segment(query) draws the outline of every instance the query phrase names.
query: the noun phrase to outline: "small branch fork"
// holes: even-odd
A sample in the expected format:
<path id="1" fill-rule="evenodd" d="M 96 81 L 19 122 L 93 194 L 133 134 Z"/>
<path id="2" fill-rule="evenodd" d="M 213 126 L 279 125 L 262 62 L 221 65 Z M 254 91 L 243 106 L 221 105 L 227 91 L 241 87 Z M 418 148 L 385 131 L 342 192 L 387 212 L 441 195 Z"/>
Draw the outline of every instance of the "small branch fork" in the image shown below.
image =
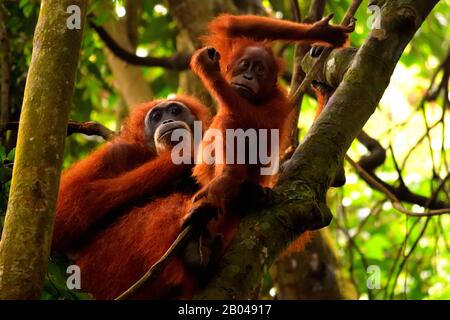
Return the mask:
<path id="1" fill-rule="evenodd" d="M 118 57 L 128 63 L 134 65 L 144 66 L 151 67 L 162 67 L 168 69 L 177 71 L 181 71 L 189 69 L 191 67 L 189 65 L 192 54 L 188 53 L 178 53 L 170 57 L 141 57 L 134 54 L 126 50 L 119 45 L 114 40 L 107 32 L 104 28 L 95 24 L 94 22 L 90 21 L 89 23 L 92 28 L 96 31 L 99 36 L 104 42 L 109 49 Z"/>
<path id="2" fill-rule="evenodd" d="M 325 48 L 322 53 L 304 79 L 298 88 L 291 88 L 290 98 L 293 103 L 297 102 L 300 98 L 306 91 L 309 86 L 312 82 L 317 76 L 321 68 L 327 59 L 333 48 Z M 346 26 L 350 25 L 354 20 L 354 16 L 357 10 L 361 4 L 363 0 L 353 0 L 345 15 L 341 25 Z"/>
<path id="3" fill-rule="evenodd" d="M 103 125 L 94 121 L 82 122 L 69 121 L 68 126 L 67 135 L 69 136 L 75 133 L 79 133 L 84 134 L 90 136 L 99 136 L 103 138 L 108 141 L 112 139 L 116 134 L 115 132 L 109 129 Z M 0 134 L 1 135 L 8 130 L 17 131 L 19 126 L 19 121 L 13 122 L 8 122 L 3 130 Z"/>
<path id="4" fill-rule="evenodd" d="M 346 154 L 346 159 L 364 179 L 367 179 L 374 187 L 380 191 L 385 194 L 392 203 L 393 207 L 400 212 L 405 214 L 409 216 L 420 217 L 427 217 L 448 214 L 450 213 L 450 208 L 438 209 L 433 210 L 429 209 L 425 213 L 420 213 L 414 212 L 405 208 L 395 194 L 391 192 L 384 186 L 375 179 L 373 178 L 371 174 L 366 171 L 357 163 Z M 445 183 L 450 177 L 449 173 L 441 182 L 441 186 L 438 188 L 441 189 Z"/>
<path id="5" fill-rule="evenodd" d="M 125 300 L 130 298 L 135 295 L 138 291 L 148 283 L 150 283 L 155 280 L 157 276 L 161 273 L 168 264 L 170 262 L 170 258 L 176 253 L 178 249 L 184 245 L 191 235 L 193 230 L 193 226 L 187 225 L 181 232 L 169 248 L 159 260 L 155 262 L 147 272 L 135 283 L 128 289 L 116 298 L 114 300 Z"/>

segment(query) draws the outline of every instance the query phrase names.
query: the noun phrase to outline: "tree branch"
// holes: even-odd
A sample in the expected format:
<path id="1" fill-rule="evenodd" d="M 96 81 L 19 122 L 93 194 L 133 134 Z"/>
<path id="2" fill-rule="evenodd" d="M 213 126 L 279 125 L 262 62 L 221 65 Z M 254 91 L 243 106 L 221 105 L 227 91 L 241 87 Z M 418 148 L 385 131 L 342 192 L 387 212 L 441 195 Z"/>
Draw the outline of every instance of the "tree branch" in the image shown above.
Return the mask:
<path id="1" fill-rule="evenodd" d="M 368 150 L 370 154 L 362 156 L 358 163 L 362 168 L 370 174 L 373 174 L 374 170 L 380 166 L 385 162 L 386 158 L 386 151 L 379 142 L 375 139 L 371 137 L 365 132 L 361 131 L 357 138 L 359 142 L 365 146 Z"/>
<path id="2" fill-rule="evenodd" d="M 319 21 L 323 16 L 325 9 L 326 4 L 326 0 L 313 0 L 311 3 L 309 11 L 304 21 L 306 23 L 313 23 L 311 22 Z"/>
<path id="3" fill-rule="evenodd" d="M 298 101 L 299 97 L 303 95 L 313 80 L 316 76 L 320 68 L 324 66 L 324 62 L 332 50 L 331 48 L 325 48 L 320 56 L 311 69 L 306 75 L 301 84 L 296 88 L 291 88 L 290 97 L 293 102 Z M 354 16 L 357 10 L 361 4 L 363 0 L 353 0 L 345 15 L 341 25 L 346 26 L 353 22 L 354 22 Z"/>
<path id="4" fill-rule="evenodd" d="M 377 189 L 385 194 L 389 199 L 392 203 L 393 207 L 398 211 L 403 213 L 409 216 L 420 217 L 426 217 L 446 214 L 450 213 L 450 207 L 440 209 L 428 210 L 428 212 L 423 213 L 410 211 L 403 207 L 399 199 L 382 184 L 380 179 L 376 179 L 367 172 L 360 166 L 349 157 L 347 156 L 346 158 L 357 171 L 364 180 Z M 432 202 L 436 201 L 435 197 L 431 198 L 427 198 L 423 197 L 426 202 L 422 206 L 429 208 Z M 406 192 L 401 194 L 412 195 L 406 187 L 402 190 Z M 448 176 L 440 183 L 442 184 L 448 180 L 450 176 Z M 417 201 L 419 199 L 414 199 Z"/>
<path id="5" fill-rule="evenodd" d="M 310 48 L 310 46 L 296 44 L 294 48 L 294 55 L 293 72 L 290 81 L 290 92 L 294 92 L 301 84 L 304 81 L 306 74 L 302 67 L 302 60 Z M 292 152 L 298 146 L 299 140 L 299 135 L 298 120 L 300 116 L 303 97 L 303 93 L 296 96 L 296 97 L 292 102 L 295 108 L 292 118 L 294 122 L 292 126 L 293 128 L 291 135 L 291 144 Z M 321 19 L 325 10 L 326 0 L 313 0 L 312 2 L 307 16 L 303 22 L 308 23 L 312 23 Z M 291 8 L 293 20 L 299 22 L 301 21 L 301 12 L 298 0 L 291 0 Z"/>
<path id="6" fill-rule="evenodd" d="M 106 140 L 110 140 L 116 135 L 115 132 L 109 129 L 103 125 L 94 121 L 82 122 L 69 121 L 67 131 L 67 137 L 75 133 L 79 133 L 84 134 L 90 136 L 100 136 Z M 19 127 L 19 122 L 18 121 L 14 122 L 8 122 L 4 130 L 12 130 L 17 131 Z M 1 135 L 4 132 L 0 132 Z"/>
<path id="7" fill-rule="evenodd" d="M 126 50 L 116 43 L 112 37 L 107 33 L 105 29 L 101 27 L 90 21 L 89 23 L 92 28 L 96 31 L 99 36 L 104 42 L 109 49 L 118 57 L 128 63 L 134 65 L 153 67 L 161 67 L 172 70 L 180 71 L 189 69 L 189 65 L 192 54 L 186 53 L 178 53 L 171 57 L 140 57 Z"/>
<path id="8" fill-rule="evenodd" d="M 448 203 L 436 199 L 430 202 L 430 198 L 411 192 L 406 186 L 394 186 L 387 183 L 380 179 L 374 172 L 375 169 L 385 162 L 386 155 L 385 150 L 378 141 L 372 138 L 365 132 L 362 131 L 358 135 L 358 141 L 364 145 L 370 151 L 369 155 L 364 156 L 358 161 L 358 165 L 367 172 L 368 176 L 360 174 L 360 170 L 356 170 L 360 177 L 372 187 L 381 191 L 380 186 L 395 196 L 400 201 L 419 205 L 426 208 L 433 209 L 444 209 L 450 207 Z M 322 66 L 318 69 L 314 80 L 322 82 L 333 88 L 338 87 L 344 76 L 353 62 L 357 52 L 357 48 L 345 48 L 343 49 L 336 49 L 331 52 Z M 307 54 L 302 61 L 302 67 L 308 73 L 314 65 L 315 58 L 312 58 L 310 54 Z"/>
<path id="9" fill-rule="evenodd" d="M 448 52 L 446 57 L 444 60 L 437 69 L 432 79 L 431 83 L 434 84 L 435 81 L 437 76 L 440 72 L 441 70 L 443 71 L 443 75 L 441 80 L 438 85 L 434 88 L 430 88 L 426 96 L 426 101 L 432 101 L 436 100 L 440 92 L 444 90 L 448 85 L 450 77 L 450 49 L 449 47 Z M 446 97 L 445 99 L 450 102 L 450 98 Z"/>

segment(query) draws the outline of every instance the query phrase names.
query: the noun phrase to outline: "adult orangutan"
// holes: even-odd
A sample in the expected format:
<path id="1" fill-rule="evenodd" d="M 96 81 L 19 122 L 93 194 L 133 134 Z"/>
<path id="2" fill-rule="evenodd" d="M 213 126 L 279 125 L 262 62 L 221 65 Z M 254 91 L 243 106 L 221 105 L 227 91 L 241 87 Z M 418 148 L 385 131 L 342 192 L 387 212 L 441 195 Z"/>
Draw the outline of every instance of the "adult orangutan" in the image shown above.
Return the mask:
<path id="1" fill-rule="evenodd" d="M 185 96 L 179 96 L 172 99 L 154 101 L 137 107 L 126 122 L 119 136 L 70 168 L 62 177 L 58 200 L 53 241 L 53 249 L 67 253 L 81 269 L 82 290 L 92 293 L 96 299 L 113 299 L 135 283 L 166 251 L 181 231 L 181 223 L 191 197 L 197 189 L 195 183 L 188 183 L 191 166 L 174 164 L 171 158 L 171 133 L 180 128 L 192 133 L 195 119 L 203 122 L 203 127 L 207 127 L 210 121 L 208 109 L 196 100 Z M 191 295 L 195 286 L 195 277 L 189 274 L 189 266 L 184 259 L 175 257 L 153 285 L 138 293 L 136 298 L 171 298 Z"/>

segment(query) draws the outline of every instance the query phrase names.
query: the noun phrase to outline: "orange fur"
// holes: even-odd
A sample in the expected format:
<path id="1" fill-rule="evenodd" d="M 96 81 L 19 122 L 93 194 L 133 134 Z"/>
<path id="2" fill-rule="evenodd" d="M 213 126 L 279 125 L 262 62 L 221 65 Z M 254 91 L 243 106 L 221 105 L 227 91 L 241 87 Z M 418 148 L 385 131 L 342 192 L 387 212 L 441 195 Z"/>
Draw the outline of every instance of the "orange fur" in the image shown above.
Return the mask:
<path id="1" fill-rule="evenodd" d="M 92 293 L 96 299 L 113 299 L 121 294 L 144 275 L 148 270 L 167 250 L 181 231 L 181 220 L 192 195 L 175 193 L 168 196 L 151 201 L 142 207 L 137 207 L 126 212 L 115 222 L 107 228 L 97 233 L 90 243 L 76 253 L 75 261 L 82 271 L 82 289 Z M 132 299 L 140 299 L 182 298 L 191 296 L 195 288 L 195 277 L 190 274 L 181 260 L 176 255 L 165 268 L 156 281 L 139 291 Z"/>
<path id="2" fill-rule="evenodd" d="M 148 148 L 143 128 L 145 116 L 149 110 L 161 102 L 161 99 L 136 107 L 119 136 L 73 166 L 63 174 L 60 185 L 53 238 L 53 248 L 60 250 L 70 249 L 75 242 L 88 233 L 91 228 L 116 210 L 140 200 L 147 195 L 151 195 L 166 188 L 186 170 L 186 166 L 174 165 L 170 158 L 170 153 L 155 158 Z M 209 116 L 208 109 L 192 98 L 179 95 L 176 99 L 188 105 L 197 118 L 209 123 Z"/>
<path id="3" fill-rule="evenodd" d="M 216 49 L 220 55 L 220 63 L 218 69 L 205 58 L 205 49 L 199 50 L 194 56 L 191 62 L 192 69 L 200 77 L 207 88 L 218 102 L 219 106 L 217 115 L 213 119 L 210 128 L 219 130 L 224 134 L 227 129 L 279 129 L 280 135 L 279 149 L 283 151 L 287 147 L 290 121 L 289 116 L 293 108 L 285 90 L 277 84 L 277 79 L 281 69 L 281 65 L 279 61 L 274 55 L 270 47 L 271 41 L 276 40 L 293 41 L 307 43 L 325 43 L 326 45 L 339 46 L 345 43 L 347 29 L 337 26 L 330 26 L 327 19 L 312 25 L 303 24 L 255 16 L 243 16 L 221 15 L 209 24 L 210 34 L 204 37 L 205 44 Z M 199 192 L 208 195 L 200 202 L 208 202 L 213 204 L 224 211 L 224 204 L 238 189 L 241 182 L 251 181 L 263 186 L 273 186 L 276 177 L 261 176 L 259 172 L 261 165 L 212 165 L 201 163 L 194 168 L 193 174 L 204 188 Z M 269 74 L 268 79 L 259 92 L 257 99 L 252 102 L 242 97 L 229 85 L 233 63 L 239 59 L 248 47 L 259 47 L 268 53 Z M 217 222 L 212 223 L 214 231 L 224 233 L 225 249 L 235 233 L 240 220 L 239 216 L 225 212 L 227 217 L 223 217 Z M 203 144 L 208 145 L 209 141 L 204 140 Z"/>
<path id="4" fill-rule="evenodd" d="M 152 154 L 149 150 L 144 133 L 144 119 L 149 110 L 162 101 L 159 100 L 137 106 L 126 123 L 123 130 L 119 136 L 70 168 L 62 177 L 58 200 L 54 231 L 53 248 L 69 254 L 82 269 L 82 289 L 91 293 L 98 299 L 112 299 L 128 288 L 144 274 L 152 264 L 158 260 L 170 246 L 181 230 L 181 223 L 192 195 L 175 192 L 174 183 L 182 178 L 184 173 L 189 173 L 190 166 L 173 164 L 169 152 L 159 155 Z M 181 260 L 175 258 L 152 286 L 138 293 L 135 298 L 164 298 L 190 296 L 195 284 L 193 275 L 187 277 L 187 271 Z M 203 124 L 206 128 L 211 120 L 208 109 L 191 97 L 179 96 L 174 99 L 183 102 Z"/>
<path id="5" fill-rule="evenodd" d="M 205 45 L 213 47 L 223 55 L 225 61 L 232 61 L 231 57 L 227 55 L 232 52 L 236 40 L 240 42 L 239 38 L 246 38 L 266 45 L 270 45 L 270 41 L 280 40 L 305 44 L 321 44 L 327 46 L 343 46 L 347 38 L 346 34 L 349 28 L 338 26 L 333 26 L 323 23 L 326 21 L 320 21 L 313 24 L 305 24 L 259 16 L 247 15 L 236 16 L 227 14 L 222 14 L 211 22 L 208 27 L 210 34 L 204 37 Z"/>

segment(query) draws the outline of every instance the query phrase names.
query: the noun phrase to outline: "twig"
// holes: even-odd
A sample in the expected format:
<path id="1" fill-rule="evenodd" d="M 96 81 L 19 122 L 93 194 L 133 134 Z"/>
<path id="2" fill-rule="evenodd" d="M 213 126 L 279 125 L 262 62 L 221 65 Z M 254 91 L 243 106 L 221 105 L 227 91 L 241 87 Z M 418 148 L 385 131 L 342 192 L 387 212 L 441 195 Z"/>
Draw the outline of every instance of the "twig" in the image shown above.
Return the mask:
<path id="1" fill-rule="evenodd" d="M 305 52 L 304 48 L 297 44 L 294 48 L 294 63 L 292 76 L 290 86 L 290 93 L 294 92 L 303 82 L 306 75 L 302 69 L 301 64 L 302 57 Z M 321 0 L 314 0 L 311 4 L 308 14 L 304 22 L 311 23 L 319 20 L 323 15 L 325 7 L 325 1 Z M 302 92 L 291 99 L 291 102 L 295 108 L 299 108 L 295 117 L 297 120 L 300 115 L 301 109 L 301 103 L 303 96 L 305 92 Z M 291 0 L 291 5 L 293 13 L 294 21 L 300 22 L 301 18 L 300 7 L 297 0 Z"/>
<path id="2" fill-rule="evenodd" d="M 394 127 L 390 127 L 387 131 L 380 135 L 380 138 L 391 133 L 394 129 L 401 128 L 410 123 L 411 120 L 422 107 L 425 101 L 429 101 L 434 99 L 435 94 L 440 92 L 433 90 L 434 84 L 436 81 L 437 76 L 441 70 L 445 67 L 446 63 L 450 64 L 450 47 L 449 52 L 447 58 L 437 67 L 432 76 L 426 94 L 422 98 L 413 112 L 404 120 L 400 123 L 395 125 Z M 450 102 L 448 98 L 448 94 L 443 96 L 444 106 Z M 431 129 L 441 121 L 437 121 L 437 122 L 429 128 Z M 443 91 L 448 90 L 448 86 L 443 86 Z M 426 136 L 422 138 L 421 137 L 420 142 L 426 137 Z M 448 66 L 448 67 L 450 71 L 450 66 Z M 405 164 L 403 161 L 403 167 Z M 434 93 L 429 93 L 432 92 Z"/>
<path id="3" fill-rule="evenodd" d="M 404 181 L 402 171 L 399 166 L 395 156 L 395 154 L 391 143 L 389 146 L 389 147 L 396 172 L 397 172 L 400 185 L 400 188 L 406 188 L 406 185 Z"/>
<path id="4" fill-rule="evenodd" d="M 417 246 L 420 240 L 423 236 L 431 219 L 431 216 L 428 216 L 423 227 L 418 236 L 411 247 L 411 248 L 408 253 L 404 256 L 401 262 L 398 270 L 394 279 L 394 281 L 390 297 L 390 300 L 392 300 L 394 296 L 395 290 L 396 285 L 401 272 L 406 264 L 407 261 Z"/>
<path id="5" fill-rule="evenodd" d="M 377 188 L 378 186 L 371 182 L 375 181 L 393 194 L 401 201 L 419 205 L 426 208 L 433 209 L 440 209 L 450 207 L 450 204 L 437 200 L 430 202 L 428 198 L 418 194 L 412 193 L 404 184 L 396 187 L 385 182 L 378 177 L 374 172 L 374 170 L 384 163 L 386 156 L 385 150 L 378 141 L 371 137 L 366 132 L 362 131 L 357 138 L 359 142 L 363 144 L 371 153 L 368 155 L 362 156 L 358 163 L 358 164 L 372 179 L 366 179 L 367 176 L 359 176 L 373 188 Z"/>
<path id="6" fill-rule="evenodd" d="M 321 19 L 325 10 L 326 2 L 326 0 L 313 0 L 311 3 L 310 8 L 304 22 L 309 23 L 317 21 Z"/>
<path id="7" fill-rule="evenodd" d="M 382 205 L 386 200 L 384 197 L 383 199 L 377 202 L 371 209 L 368 215 L 360 222 L 356 228 L 356 230 L 352 236 L 352 239 L 356 239 L 357 237 L 363 229 L 369 219 L 378 215 L 382 210 Z"/>
<path id="8" fill-rule="evenodd" d="M 109 49 L 118 57 L 128 63 L 133 65 L 137 65 L 151 67 L 162 67 L 168 69 L 179 71 L 185 70 L 189 69 L 189 65 L 192 54 L 186 53 L 178 53 L 171 57 L 140 57 L 126 50 L 116 43 L 114 39 L 107 33 L 105 29 L 97 25 L 91 21 L 90 26 L 96 31 L 99 36 L 104 42 Z"/>
<path id="9" fill-rule="evenodd" d="M 290 83 L 290 90 L 297 87 L 301 83 L 304 78 L 305 74 L 301 67 L 302 53 L 301 47 L 298 43 L 294 47 L 294 53 L 292 75 Z M 296 100 L 292 102 L 295 108 L 294 111 L 295 113 L 292 117 L 292 124 L 291 143 L 291 147 L 293 151 L 298 146 L 299 140 L 299 135 L 298 120 L 300 115 L 303 96 L 304 95 L 300 95 Z M 299 22 L 301 21 L 301 13 L 299 4 L 297 0 L 291 0 L 291 8 L 293 19 L 294 21 Z"/>
<path id="10" fill-rule="evenodd" d="M 401 272 L 406 264 L 407 261 L 415 249 L 420 240 L 423 236 L 424 235 L 427 228 L 428 224 L 431 220 L 431 216 L 428 216 L 424 225 L 419 235 L 416 239 L 408 253 L 405 255 L 400 265 L 396 275 L 391 293 L 391 298 L 392 300 L 395 290 L 395 288 L 396 284 Z M 437 188 L 433 193 L 430 199 L 430 202 L 435 200 L 438 196 L 439 193 L 443 188 L 446 182 L 450 177 L 450 173 L 442 180 Z M 405 249 L 406 247 L 406 239 L 405 241 Z"/>
<path id="11" fill-rule="evenodd" d="M 348 156 L 346 156 L 346 160 L 354 167 L 361 176 L 370 181 L 372 185 L 376 187 L 379 191 L 383 192 L 389 199 L 392 203 L 393 206 L 396 210 L 409 216 L 420 217 L 427 217 L 441 215 L 450 213 L 450 208 L 439 209 L 433 210 L 428 210 L 427 212 L 421 213 L 416 212 L 406 209 L 401 203 L 396 196 L 375 179 L 359 165 Z M 450 178 L 449 174 L 441 183 L 444 182 Z"/>
<path id="12" fill-rule="evenodd" d="M 442 130 L 441 157 L 442 161 L 441 162 L 440 168 L 442 167 L 442 163 L 445 167 L 445 171 L 449 172 L 449 168 L 448 161 L 445 148 L 446 144 L 446 125 L 445 116 L 447 113 L 448 108 L 450 107 L 449 92 L 449 87 L 445 85 L 443 92 L 442 91 L 443 97 L 443 99 L 444 103 L 443 103 L 441 119 L 442 123 Z"/>
<path id="13" fill-rule="evenodd" d="M 396 274 L 390 297 L 392 300 L 394 293 L 396 284 L 399 276 L 408 259 L 416 247 L 420 239 L 421 239 L 425 232 L 429 222 L 432 216 L 428 215 L 425 224 L 410 250 L 404 257 L 401 263 L 398 271 Z M 409 232 L 407 232 L 405 239 L 402 246 L 397 255 L 395 262 L 390 270 L 388 279 L 388 283 L 386 287 L 385 296 L 386 297 L 389 289 L 389 285 L 396 265 L 400 258 L 401 252 L 406 248 L 406 244 L 409 237 L 412 233 L 412 229 L 416 226 L 420 219 L 417 219 L 414 223 Z M 444 187 L 446 182 L 450 178 L 450 173 L 442 180 L 437 188 L 433 193 L 429 200 L 429 204 L 437 198 L 439 193 Z"/>
<path id="14" fill-rule="evenodd" d="M 160 273 L 168 264 L 171 258 L 175 253 L 185 242 L 189 238 L 193 231 L 193 227 L 189 225 L 183 229 L 176 239 L 169 248 L 159 260 L 153 264 L 149 270 L 135 283 L 128 289 L 114 300 L 123 300 L 128 299 L 134 295 L 139 289 L 155 280 Z"/>
<path id="15" fill-rule="evenodd" d="M 447 240 L 447 236 L 446 238 L 447 231 L 445 230 L 444 229 L 441 219 L 439 217 L 438 224 L 439 229 L 444 241 L 444 244 L 448 252 L 450 252 L 450 245 Z"/>
<path id="16" fill-rule="evenodd" d="M 321 68 L 325 62 L 332 50 L 332 48 L 324 48 L 323 52 L 313 65 L 310 71 L 305 77 L 300 86 L 290 94 L 290 99 L 295 102 L 300 96 L 304 94 L 307 88 L 317 76 Z M 346 13 L 341 25 L 346 26 L 350 24 L 357 10 L 361 4 L 363 0 L 353 0 L 352 4 L 351 4 Z"/>
<path id="17" fill-rule="evenodd" d="M 293 69 L 290 86 L 292 88 L 294 88 L 298 86 L 298 82 L 301 81 L 300 75 L 301 76 L 302 75 L 301 60 L 301 54 L 300 47 L 297 43 L 294 47 L 294 58 Z M 297 22 L 301 22 L 301 14 L 300 7 L 297 0 L 291 0 L 291 8 L 293 21 Z M 295 101 L 295 106 L 299 105 L 299 101 Z M 303 75 L 304 77 L 304 72 Z"/>
<path id="18" fill-rule="evenodd" d="M 301 65 L 302 58 L 306 53 L 310 46 L 302 46 L 297 43 L 294 47 L 294 57 L 293 72 L 290 81 L 290 88 L 291 92 L 295 90 L 295 88 L 299 87 L 306 75 Z M 292 104 L 295 108 L 293 112 L 292 118 L 294 122 L 292 126 L 291 142 L 292 150 L 295 150 L 299 142 L 299 135 L 298 120 L 300 116 L 304 93 L 291 100 Z M 311 23 L 320 20 L 324 13 L 326 1 L 324 0 L 312 0 L 307 17 L 303 21 L 307 23 Z M 291 0 L 292 14 L 293 17 L 296 22 L 301 22 L 301 12 L 298 0 Z"/>
<path id="19" fill-rule="evenodd" d="M 402 243 L 397 253 L 393 263 L 389 271 L 387 279 L 387 283 L 384 292 L 384 299 L 387 299 L 391 281 L 394 274 L 395 269 L 400 260 L 402 252 L 403 252 L 406 245 L 407 239 L 411 236 L 412 232 L 421 219 L 416 219 L 413 223 L 409 230 L 410 231 L 406 230 L 405 238 L 404 238 Z"/>
<path id="20" fill-rule="evenodd" d="M 441 120 L 438 120 L 428 128 L 426 132 L 419 138 L 411 149 L 409 149 L 402 162 L 401 168 L 402 167 L 403 169 L 406 165 L 410 157 L 414 151 L 425 139 L 429 133 L 428 129 L 431 131 L 441 123 Z"/>
<path id="21" fill-rule="evenodd" d="M 81 133 L 87 135 L 95 135 L 103 137 L 106 140 L 111 140 L 116 134 L 115 132 L 109 129 L 103 125 L 99 123 L 92 121 L 87 122 L 69 122 L 68 126 L 68 130 L 67 134 L 68 136 L 74 133 Z"/>
<path id="22" fill-rule="evenodd" d="M 69 136 L 75 133 L 79 133 L 84 134 L 90 136 L 98 136 L 102 137 L 106 140 L 111 140 L 116 134 L 115 132 L 109 129 L 103 125 L 94 121 L 82 122 L 69 121 L 68 126 L 67 135 Z M 11 122 L 7 123 L 3 131 L 11 130 L 15 131 L 18 130 L 19 122 L 15 121 L 16 122 Z M 0 134 L 4 134 L 1 131 Z"/>
<path id="23" fill-rule="evenodd" d="M 301 12 L 300 7 L 297 0 L 291 0 L 290 2 L 291 6 L 291 10 L 292 20 L 298 22 L 302 21 L 301 20 Z"/>
<path id="24" fill-rule="evenodd" d="M 441 90 L 448 88 L 448 84 L 450 76 L 450 49 L 449 47 L 448 52 L 446 57 L 436 70 L 432 77 L 431 81 L 431 85 L 429 89 L 428 89 L 425 97 L 426 101 L 432 101 L 436 100 Z M 443 74 L 442 78 L 440 82 L 436 87 L 437 88 L 433 89 L 434 83 L 437 77 L 437 76 L 441 70 L 443 70 Z M 448 96 L 447 98 L 446 96 L 445 100 L 449 100 Z"/>
<path id="25" fill-rule="evenodd" d="M 425 108 L 425 96 L 422 100 L 420 107 L 422 113 L 422 117 L 426 128 L 426 135 L 428 142 L 429 151 L 432 164 L 432 171 L 433 175 L 431 179 L 432 182 L 438 175 L 434 158 L 434 153 L 432 145 L 432 139 L 430 133 L 431 129 L 429 124 L 428 121 Z"/>
<path id="26" fill-rule="evenodd" d="M 356 243 L 354 239 L 349 233 L 348 223 L 347 222 L 345 227 L 343 226 L 339 223 L 339 219 L 335 219 L 335 221 L 336 225 L 341 232 L 343 232 L 346 237 L 348 241 L 349 250 L 352 252 L 353 247 L 360 257 L 365 270 L 367 270 L 369 264 L 367 260 L 367 259 L 362 251 Z M 344 222 L 346 221 L 345 214 L 345 209 L 343 206 L 341 207 L 343 218 L 344 216 Z M 356 285 L 356 282 L 353 270 L 351 270 L 352 278 L 353 278 L 352 282 Z M 370 290 L 368 290 L 368 293 L 369 299 L 372 299 L 372 294 Z M 353 269 L 353 262 L 353 258 L 352 256 L 351 268 Z"/>
<path id="27" fill-rule="evenodd" d="M 386 151 L 378 141 L 370 136 L 363 130 L 362 130 L 357 137 L 357 140 L 366 147 L 369 152 L 369 155 L 364 155 L 359 159 L 358 164 L 365 170 L 370 173 L 373 173 L 375 169 L 382 165 L 386 159 Z"/>

